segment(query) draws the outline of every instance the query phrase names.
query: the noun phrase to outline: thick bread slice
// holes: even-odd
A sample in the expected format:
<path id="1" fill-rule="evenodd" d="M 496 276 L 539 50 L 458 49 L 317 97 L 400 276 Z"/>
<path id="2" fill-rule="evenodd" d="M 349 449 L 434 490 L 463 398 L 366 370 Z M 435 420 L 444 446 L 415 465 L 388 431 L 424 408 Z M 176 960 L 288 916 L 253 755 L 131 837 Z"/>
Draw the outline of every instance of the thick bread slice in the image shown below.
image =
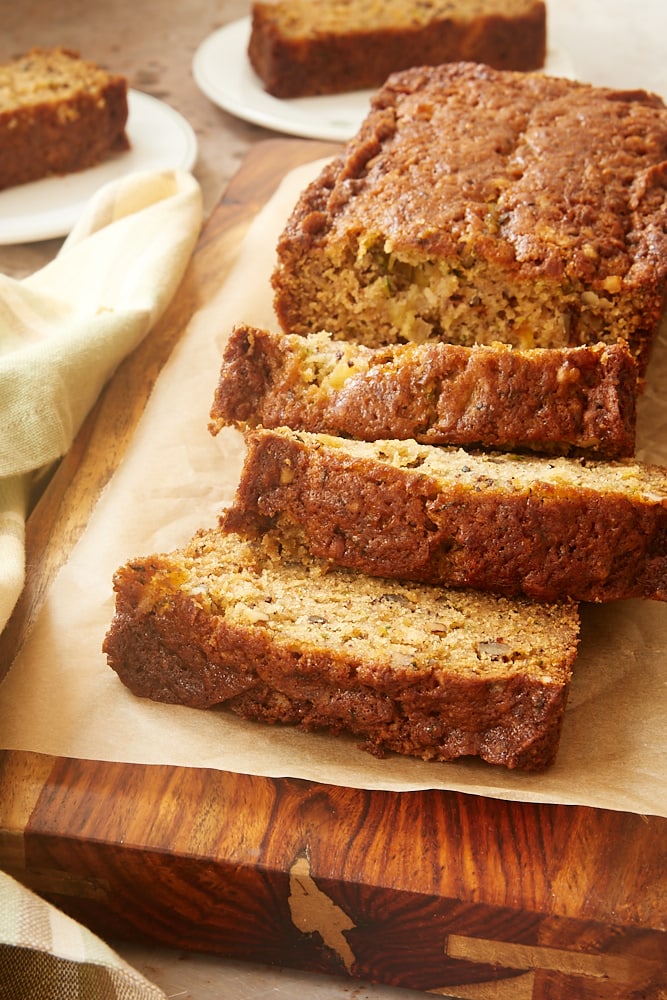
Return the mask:
<path id="1" fill-rule="evenodd" d="M 435 64 L 463 59 L 484 63 L 503 69 L 527 70 L 542 68 L 546 54 L 546 5 L 539 0 L 410 0 L 287 0 L 252 3 L 252 19 L 248 50 L 249 61 L 269 93 L 276 97 L 288 98 L 328 94 L 379 87 L 391 72 L 416 65 Z"/>
<path id="2" fill-rule="evenodd" d="M 364 748 L 381 757 L 387 750 L 442 762 L 470 754 L 511 768 L 542 769 L 552 762 L 557 750 L 572 667 L 578 643 L 578 612 L 575 605 L 551 606 L 475 593 L 381 580 L 330 567 L 268 535 L 253 542 L 219 530 L 200 532 L 184 550 L 132 560 L 115 574 L 116 613 L 103 646 L 110 665 L 135 695 L 202 709 L 222 704 L 249 719 L 353 734 L 362 739 Z"/>
<path id="3" fill-rule="evenodd" d="M 326 331 L 303 336 L 288 335 L 239 324 L 226 344 L 209 427 L 215 435 L 225 424 L 290 428 L 370 440 L 386 438 L 413 439 L 426 443 L 562 454 L 574 453 L 609 459 L 633 455 L 635 441 L 637 374 L 635 361 L 625 343 L 547 349 L 519 350 L 500 343 L 470 347 L 432 342 L 371 348 L 351 341 L 334 340 Z"/>
<path id="4" fill-rule="evenodd" d="M 667 600 L 667 469 L 628 461 L 611 463 L 503 454 L 492 455 L 402 441 L 363 442 L 284 429 L 248 431 L 248 451 L 233 506 L 222 517 L 227 528 L 252 533 L 278 526 L 281 531 L 300 534 L 314 555 L 369 574 L 525 596 L 546 601 L 569 599 L 598 602 L 637 597 Z"/>
<path id="5" fill-rule="evenodd" d="M 93 62 L 80 59 L 76 52 L 61 48 L 47 49 L 34 48 L 26 54 L 0 67 L 0 190 L 53 175 L 66 174 L 96 165 L 114 153 L 126 151 L 130 145 L 126 130 L 128 115 L 128 84 L 125 77 L 108 72 Z"/>

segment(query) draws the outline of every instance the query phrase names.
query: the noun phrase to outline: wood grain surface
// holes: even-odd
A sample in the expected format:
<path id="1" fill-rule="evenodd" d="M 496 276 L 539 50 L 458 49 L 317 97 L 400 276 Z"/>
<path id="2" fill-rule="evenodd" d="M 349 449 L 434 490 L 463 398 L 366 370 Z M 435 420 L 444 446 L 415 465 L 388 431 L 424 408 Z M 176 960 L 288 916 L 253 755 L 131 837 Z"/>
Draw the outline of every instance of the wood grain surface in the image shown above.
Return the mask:
<path id="1" fill-rule="evenodd" d="M 449 996 L 549 1000 L 663 998 L 667 989 L 667 820 L 579 807 L 527 804 L 441 791 L 399 793 L 358 790 L 289 779 L 273 779 L 215 771 L 64 759 L 11 751 L 0 754 L 0 866 L 105 937 L 121 937 L 402 986 Z M 254 148 L 206 228 L 178 296 L 153 333 L 117 373 L 35 507 L 27 529 L 28 585 L 0 644 L 0 665 L 7 669 L 30 628 L 47 587 L 84 529 L 98 496 L 123 455 L 155 379 L 192 315 L 219 286 L 251 219 L 288 169 L 334 150 L 335 146 L 278 138 Z"/>

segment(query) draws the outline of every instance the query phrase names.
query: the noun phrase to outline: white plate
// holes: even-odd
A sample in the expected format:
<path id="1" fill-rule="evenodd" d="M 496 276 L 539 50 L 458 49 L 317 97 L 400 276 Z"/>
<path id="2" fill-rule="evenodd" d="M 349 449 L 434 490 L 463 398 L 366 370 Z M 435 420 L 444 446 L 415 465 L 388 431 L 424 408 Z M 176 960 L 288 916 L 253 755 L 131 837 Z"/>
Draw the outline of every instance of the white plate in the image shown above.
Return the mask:
<path id="1" fill-rule="evenodd" d="M 225 26 L 206 38 L 196 50 L 192 67 L 195 81 L 204 94 L 222 109 L 245 121 L 285 133 L 309 138 L 345 142 L 355 134 L 369 108 L 369 103 L 373 90 L 358 91 L 345 94 L 284 100 L 274 98 L 265 91 L 261 81 L 254 72 L 247 57 L 247 48 L 251 26 L 250 18 L 246 17 Z M 549 51 L 544 71 L 552 75 L 574 77 L 572 62 L 564 55 Z"/>
<path id="2" fill-rule="evenodd" d="M 88 200 L 104 184 L 134 171 L 147 170 L 192 169 L 197 157 L 197 140 L 191 125 L 173 108 L 146 94 L 131 89 L 128 94 L 128 115 L 127 132 L 131 147 L 128 151 L 114 154 L 98 166 L 62 176 L 50 177 L 0 191 L 0 244 L 6 245 L 31 242 L 64 236 L 71 230 Z"/>

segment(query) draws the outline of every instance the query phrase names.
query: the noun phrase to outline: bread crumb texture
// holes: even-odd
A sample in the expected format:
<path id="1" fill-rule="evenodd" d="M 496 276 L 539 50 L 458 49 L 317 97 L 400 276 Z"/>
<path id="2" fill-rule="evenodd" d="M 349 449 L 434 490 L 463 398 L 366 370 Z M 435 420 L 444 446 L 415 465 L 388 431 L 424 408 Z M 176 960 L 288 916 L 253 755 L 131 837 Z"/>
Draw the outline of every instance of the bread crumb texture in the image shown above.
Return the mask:
<path id="1" fill-rule="evenodd" d="M 399 441 L 365 442 L 280 428 L 248 431 L 248 450 L 233 505 L 222 517 L 227 527 L 252 533 L 274 528 L 303 537 L 314 555 L 371 575 L 417 580 L 436 585 L 467 587 L 544 601 L 568 599 L 599 602 L 635 598 L 667 600 L 667 469 L 628 460 L 608 463 L 555 457 L 485 453 Z"/>

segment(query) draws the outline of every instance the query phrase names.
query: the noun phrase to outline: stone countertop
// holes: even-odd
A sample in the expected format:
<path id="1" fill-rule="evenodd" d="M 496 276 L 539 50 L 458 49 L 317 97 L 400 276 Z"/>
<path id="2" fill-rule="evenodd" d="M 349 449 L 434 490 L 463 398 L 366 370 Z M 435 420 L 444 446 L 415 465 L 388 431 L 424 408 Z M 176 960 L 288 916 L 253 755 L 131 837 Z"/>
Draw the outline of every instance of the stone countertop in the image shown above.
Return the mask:
<path id="1" fill-rule="evenodd" d="M 69 0 L 64 4 L 46 0 L 31 0 L 30 4 L 7 4 L 3 11 L 2 62 L 35 46 L 62 45 L 80 50 L 81 54 L 126 75 L 132 88 L 143 91 L 173 106 L 192 124 L 199 142 L 199 157 L 194 172 L 202 187 L 206 215 L 212 211 L 250 146 L 275 134 L 230 116 L 210 102 L 197 88 L 190 69 L 196 48 L 211 32 L 249 12 L 249 0 Z M 667 61 L 664 57 L 664 41 L 667 36 L 667 5 L 661 0 L 548 0 L 550 46 L 571 58 L 577 77 L 590 82 L 630 89 L 643 86 L 667 98 Z M 271 969 L 218 958 L 110 941 L 125 958 L 172 997 L 184 1000 L 249 1000 L 270 996 L 278 1000 L 304 995 L 314 1000 L 404 1000 L 424 994 L 280 969 Z M 32 272 L 52 258 L 61 244 L 57 239 L 45 242 L 0 248 L 0 271 L 18 277 Z"/>

